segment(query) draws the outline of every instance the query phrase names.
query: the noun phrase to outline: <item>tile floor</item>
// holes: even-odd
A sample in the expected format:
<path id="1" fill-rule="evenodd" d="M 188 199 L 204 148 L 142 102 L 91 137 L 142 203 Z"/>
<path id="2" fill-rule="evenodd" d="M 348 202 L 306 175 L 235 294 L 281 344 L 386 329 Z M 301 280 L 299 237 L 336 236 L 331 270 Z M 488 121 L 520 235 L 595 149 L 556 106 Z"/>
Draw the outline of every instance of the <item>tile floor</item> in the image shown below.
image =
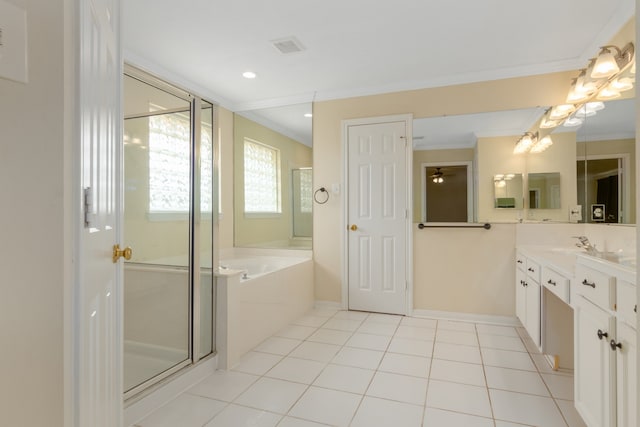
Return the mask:
<path id="1" fill-rule="evenodd" d="M 135 425 L 139 427 L 272 427 L 312 427 L 322 426 L 383 427 L 444 426 L 450 427 L 585 426 L 573 407 L 573 377 L 552 371 L 522 328 L 356 312 L 315 309 L 265 341 L 243 357 L 239 364 L 230 371 L 218 371 Z"/>

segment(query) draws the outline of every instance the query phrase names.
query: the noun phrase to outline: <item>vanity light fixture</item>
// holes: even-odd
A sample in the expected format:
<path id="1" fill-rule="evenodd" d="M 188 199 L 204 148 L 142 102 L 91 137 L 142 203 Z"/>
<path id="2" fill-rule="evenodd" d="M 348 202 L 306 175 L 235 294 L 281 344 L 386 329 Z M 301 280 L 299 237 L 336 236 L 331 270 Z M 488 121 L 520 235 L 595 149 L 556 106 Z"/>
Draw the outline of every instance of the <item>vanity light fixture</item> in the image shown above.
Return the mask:
<path id="1" fill-rule="evenodd" d="M 564 104 L 553 107 L 548 117 L 552 120 L 560 120 L 565 118 L 569 116 L 575 110 L 575 106 L 571 104 Z"/>
<path id="2" fill-rule="evenodd" d="M 531 147 L 530 152 L 533 153 L 538 153 L 542 152 L 548 148 L 553 144 L 553 142 L 550 136 L 545 136 L 545 137 L 539 140 Z"/>
<path id="3" fill-rule="evenodd" d="M 633 88 L 635 79 L 634 79 L 630 77 L 622 77 L 614 79 L 610 84 L 610 87 L 617 91 L 622 92 L 629 90 Z"/>
<path id="4" fill-rule="evenodd" d="M 586 101 L 593 93 L 586 90 L 584 84 L 579 89 L 577 83 L 577 79 L 574 79 L 572 82 L 570 91 L 565 101 L 570 104 Z"/>
<path id="5" fill-rule="evenodd" d="M 560 120 L 552 120 L 545 118 L 544 117 L 540 124 L 540 128 L 548 129 L 557 127 L 558 126 L 562 123 Z"/>
<path id="6" fill-rule="evenodd" d="M 612 76 L 620 71 L 620 68 L 617 62 L 617 58 L 622 56 L 622 52 L 618 47 L 610 45 L 602 46 L 591 73 L 591 78 L 598 79 L 607 78 Z M 616 55 L 612 54 L 612 49 L 616 49 Z"/>
<path id="7" fill-rule="evenodd" d="M 609 100 L 617 98 L 621 96 L 621 93 L 610 85 L 608 85 L 602 89 L 598 94 L 596 99 L 603 100 Z"/>
<path id="8" fill-rule="evenodd" d="M 526 132 L 517 142 L 514 148 L 513 154 L 520 154 L 528 152 L 537 139 L 537 135 L 530 132 Z"/>
<path id="9" fill-rule="evenodd" d="M 582 125 L 583 121 L 581 118 L 577 117 L 573 116 L 575 117 L 571 117 L 565 120 L 563 124 L 564 127 L 574 127 Z"/>

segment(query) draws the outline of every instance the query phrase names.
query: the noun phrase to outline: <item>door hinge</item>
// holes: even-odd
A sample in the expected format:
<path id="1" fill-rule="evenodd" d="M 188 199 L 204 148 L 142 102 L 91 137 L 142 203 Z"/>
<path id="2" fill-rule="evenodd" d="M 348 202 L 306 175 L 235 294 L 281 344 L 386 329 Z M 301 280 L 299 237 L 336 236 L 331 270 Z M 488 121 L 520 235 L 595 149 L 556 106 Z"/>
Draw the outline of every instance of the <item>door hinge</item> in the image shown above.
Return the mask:
<path id="1" fill-rule="evenodd" d="M 91 227 L 95 216 L 93 205 L 94 203 L 93 199 L 94 199 L 93 191 L 91 187 L 86 187 L 83 192 L 84 200 L 84 220 L 85 228 Z"/>

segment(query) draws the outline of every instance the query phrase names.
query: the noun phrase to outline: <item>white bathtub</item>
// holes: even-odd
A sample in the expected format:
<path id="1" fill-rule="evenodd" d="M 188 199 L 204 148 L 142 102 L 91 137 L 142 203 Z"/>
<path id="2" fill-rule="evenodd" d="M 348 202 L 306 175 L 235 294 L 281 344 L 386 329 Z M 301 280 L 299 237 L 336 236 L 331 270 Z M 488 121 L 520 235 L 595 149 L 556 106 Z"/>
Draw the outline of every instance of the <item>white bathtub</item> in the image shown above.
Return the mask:
<path id="1" fill-rule="evenodd" d="M 239 360 L 241 356 L 312 308 L 314 302 L 313 265 L 310 251 L 255 249 L 235 249 L 222 254 L 216 280 L 217 299 L 216 346 L 219 357 L 219 367 L 225 369 L 232 368 Z"/>

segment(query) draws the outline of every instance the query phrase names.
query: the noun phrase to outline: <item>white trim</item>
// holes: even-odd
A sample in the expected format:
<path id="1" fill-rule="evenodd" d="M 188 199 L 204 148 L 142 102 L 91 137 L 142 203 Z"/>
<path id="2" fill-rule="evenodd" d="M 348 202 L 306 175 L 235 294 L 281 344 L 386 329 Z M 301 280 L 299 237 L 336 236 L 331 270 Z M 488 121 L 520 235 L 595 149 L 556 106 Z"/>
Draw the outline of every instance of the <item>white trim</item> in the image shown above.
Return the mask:
<path id="1" fill-rule="evenodd" d="M 124 426 L 130 426 L 144 418 L 157 409 L 170 401 L 209 375 L 214 373 L 217 367 L 218 359 L 217 355 L 185 369 L 183 374 L 172 378 L 163 383 L 151 393 L 133 402 L 130 401 L 125 403 L 127 406 L 124 411 Z"/>
<path id="2" fill-rule="evenodd" d="M 403 114 L 345 120 L 341 120 L 342 133 L 341 137 L 342 149 L 342 186 L 343 190 L 341 200 L 343 209 L 341 221 L 341 274 L 342 278 L 341 287 L 341 308 L 348 311 L 348 297 L 349 293 L 348 284 L 348 236 L 346 232 L 349 206 L 348 181 L 348 128 L 353 126 L 399 122 L 404 122 L 406 131 L 405 138 L 407 155 L 406 168 L 407 188 L 405 230 L 406 235 L 405 262 L 407 287 L 406 291 L 405 314 L 411 316 L 413 309 L 413 254 L 412 211 L 413 155 L 412 146 L 413 114 Z"/>
<path id="3" fill-rule="evenodd" d="M 475 218 L 474 209 L 474 187 L 473 189 L 474 180 L 473 161 L 451 161 L 449 162 L 428 162 L 422 163 L 420 168 L 421 178 L 421 191 L 420 195 L 422 199 L 421 208 L 421 222 L 426 222 L 426 204 L 427 202 L 426 197 L 422 197 L 423 196 L 426 192 L 426 177 L 425 172 L 427 167 L 463 166 L 467 166 L 467 223 L 473 223 Z"/>
<path id="4" fill-rule="evenodd" d="M 448 320 L 481 323 L 492 324 L 516 327 L 523 327 L 516 317 L 479 314 L 464 313 L 441 311 L 418 309 L 414 309 L 412 317 L 427 318 L 442 320 Z"/>

